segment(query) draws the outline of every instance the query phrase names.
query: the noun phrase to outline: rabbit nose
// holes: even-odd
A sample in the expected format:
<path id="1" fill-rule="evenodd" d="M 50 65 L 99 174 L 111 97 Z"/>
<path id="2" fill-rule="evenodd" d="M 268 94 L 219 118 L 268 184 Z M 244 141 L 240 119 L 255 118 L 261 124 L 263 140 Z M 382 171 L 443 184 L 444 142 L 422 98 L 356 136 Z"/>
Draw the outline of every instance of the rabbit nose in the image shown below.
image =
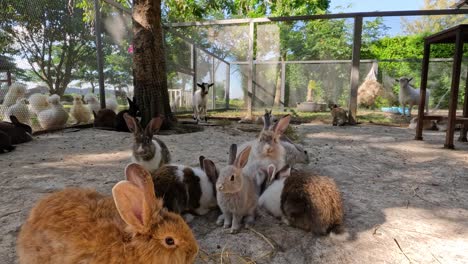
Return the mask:
<path id="1" fill-rule="evenodd" d="M 136 153 L 140 154 L 144 152 L 144 150 L 142 146 L 140 145 L 136 151 Z"/>

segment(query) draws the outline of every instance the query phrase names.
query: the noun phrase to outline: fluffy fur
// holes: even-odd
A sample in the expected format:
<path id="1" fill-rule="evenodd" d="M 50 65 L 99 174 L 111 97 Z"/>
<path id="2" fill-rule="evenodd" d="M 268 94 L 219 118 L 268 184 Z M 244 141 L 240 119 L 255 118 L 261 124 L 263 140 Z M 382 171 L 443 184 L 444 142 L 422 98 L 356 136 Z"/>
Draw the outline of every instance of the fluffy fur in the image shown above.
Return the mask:
<path id="1" fill-rule="evenodd" d="M 88 123 L 91 119 L 91 112 L 89 108 L 84 105 L 82 99 L 80 95 L 75 95 L 74 98 L 73 105 L 71 109 L 70 108 L 70 113 L 79 125 L 79 123 Z"/>
<path id="2" fill-rule="evenodd" d="M 24 98 L 19 98 L 15 104 L 9 107 L 5 113 L 5 119 L 6 121 L 10 121 L 10 116 L 15 116 L 19 121 L 19 122 L 30 125 L 30 114 L 28 106 L 26 103 L 27 100 Z"/>
<path id="3" fill-rule="evenodd" d="M 148 124 L 144 130 L 137 119 L 126 113 L 124 116 L 126 123 L 129 129 L 134 135 L 134 141 L 132 155 L 131 157 L 132 161 L 139 164 L 152 173 L 157 170 L 161 166 L 170 162 L 170 152 L 164 142 L 159 139 L 153 137 L 153 135 L 159 131 L 163 121 L 160 117 L 153 118 Z"/>
<path id="4" fill-rule="evenodd" d="M 47 109 L 50 108 L 50 105 L 48 101 L 48 96 L 44 94 L 38 93 L 33 93 L 29 98 L 30 107 L 30 111 L 37 115 L 39 113 L 42 111 Z"/>
<path id="5" fill-rule="evenodd" d="M 411 116 L 411 111 L 413 106 L 415 105 L 419 105 L 420 99 L 420 91 L 415 89 L 409 84 L 412 79 L 413 78 L 409 78 L 404 77 L 395 80 L 400 84 L 399 99 L 399 101 L 403 109 L 403 115 L 407 114 L 406 113 L 405 108 L 407 104 L 409 104 L 408 115 L 409 116 Z M 430 90 L 426 90 L 425 113 L 427 114 L 429 109 L 428 105 L 429 105 Z"/>
<path id="6" fill-rule="evenodd" d="M 3 104 L 4 107 L 9 107 L 16 103 L 18 99 L 22 98 L 25 96 L 27 88 L 25 84 L 19 83 L 16 82 L 11 85 L 4 99 Z"/>
<path id="7" fill-rule="evenodd" d="M 32 140 L 32 130 L 30 126 L 26 124 L 21 123 L 15 116 L 10 116 L 11 123 L 9 122 L 4 122 L 0 121 L 0 131 L 1 131 L 7 135 L 9 139 L 9 141 L 4 141 L 9 143 L 14 145 L 23 143 L 28 142 Z"/>
<path id="8" fill-rule="evenodd" d="M 126 113 L 133 117 L 137 117 L 141 116 L 141 114 L 138 106 L 135 101 L 135 97 L 133 97 L 133 101 L 128 98 L 127 99 L 127 100 L 129 104 L 129 109 L 127 110 L 123 110 L 118 113 L 116 117 L 116 122 L 115 127 L 116 131 L 126 132 L 130 132 L 124 118 L 124 114 Z"/>
<path id="9" fill-rule="evenodd" d="M 426 130 L 438 130 L 438 125 L 436 121 L 430 120 L 425 119 L 424 121 L 423 119 L 423 129 Z M 408 128 L 412 129 L 416 129 L 418 120 L 418 117 L 413 117 L 415 118 L 412 118 L 408 127 Z"/>
<path id="10" fill-rule="evenodd" d="M 208 167 L 214 167 L 214 163 L 207 159 L 203 160 L 207 169 L 206 173 L 203 169 L 203 162 L 201 168 L 189 167 L 182 165 L 165 165 L 161 167 L 152 174 L 156 192 L 156 196 L 164 199 L 164 203 L 168 210 L 180 214 L 185 212 L 199 215 L 203 215 L 209 212 L 209 210 L 216 206 L 216 195 L 214 187 L 216 182 L 217 176 L 216 171 Z M 215 173 L 213 176 L 209 173 Z"/>
<path id="11" fill-rule="evenodd" d="M 193 101 L 194 114 L 194 118 L 197 122 L 202 120 L 207 121 L 207 107 L 209 88 L 215 84 L 213 83 L 210 84 L 206 83 L 200 83 L 202 84 L 197 83 L 197 86 L 201 88 L 194 93 L 192 103 Z"/>
<path id="12" fill-rule="evenodd" d="M 66 124 L 69 117 L 68 113 L 64 109 L 60 101 L 60 96 L 55 94 L 48 98 L 48 101 L 51 107 L 49 109 L 39 112 L 38 116 L 38 120 L 41 127 L 46 130 L 53 129 L 59 129 L 63 128 Z"/>
<path id="13" fill-rule="evenodd" d="M 236 233 L 240 230 L 242 220 L 245 216 L 245 221 L 246 225 L 250 225 L 254 223 L 255 219 L 255 212 L 257 205 L 258 197 L 255 188 L 255 184 L 253 179 L 244 175 L 242 170 L 246 166 L 251 149 L 249 146 L 236 157 L 235 159 L 237 146 L 233 144 L 230 150 L 230 154 L 229 165 L 222 169 L 216 184 L 217 196 L 218 204 L 223 214 L 218 218 L 217 225 L 223 225 L 225 229 L 231 227 L 231 233 Z"/>
<path id="14" fill-rule="evenodd" d="M 332 123 L 333 126 L 343 126 L 347 124 L 348 120 L 347 111 L 340 107 L 339 108 L 336 104 L 331 107 Z"/>
<path id="15" fill-rule="evenodd" d="M 166 211 L 162 209 L 162 200 L 155 198 L 154 187 L 150 174 L 137 164 L 130 164 L 126 169 L 126 180 L 118 183 L 112 188 L 112 197 L 108 197 L 89 189 L 70 188 L 47 196 L 38 202 L 31 212 L 26 222 L 22 227 L 18 237 L 17 250 L 20 264 L 39 263 L 61 264 L 76 263 L 148 263 L 161 264 L 178 263 L 182 264 L 194 262 L 198 249 L 197 243 L 190 229 L 180 216 Z"/>
<path id="16" fill-rule="evenodd" d="M 115 112 L 109 109 L 102 109 L 97 112 L 97 115 L 94 111 L 93 113 L 94 119 L 94 127 L 102 129 L 111 130 L 115 130 L 116 116 Z"/>
<path id="17" fill-rule="evenodd" d="M 88 106 L 91 111 L 91 112 L 98 113 L 101 108 L 100 106 L 100 102 L 97 97 L 93 94 L 91 93 L 89 93 L 84 96 L 84 100 Z M 117 114 L 118 104 L 115 99 L 111 98 L 107 98 L 109 99 L 106 99 L 106 109 L 108 109 L 113 111 Z"/>
<path id="18" fill-rule="evenodd" d="M 281 194 L 281 210 L 287 223 L 291 225 L 314 233 L 318 235 L 324 235 L 330 232 L 339 233 L 343 232 L 343 221 L 344 215 L 341 194 L 334 180 L 328 177 L 315 175 L 304 171 L 291 170 L 289 175 L 285 175 L 283 192 Z"/>
<path id="19" fill-rule="evenodd" d="M 16 147 L 12 145 L 10 136 L 6 133 L 1 130 L 0 131 L 0 153 L 9 152 L 13 151 L 15 148 Z"/>

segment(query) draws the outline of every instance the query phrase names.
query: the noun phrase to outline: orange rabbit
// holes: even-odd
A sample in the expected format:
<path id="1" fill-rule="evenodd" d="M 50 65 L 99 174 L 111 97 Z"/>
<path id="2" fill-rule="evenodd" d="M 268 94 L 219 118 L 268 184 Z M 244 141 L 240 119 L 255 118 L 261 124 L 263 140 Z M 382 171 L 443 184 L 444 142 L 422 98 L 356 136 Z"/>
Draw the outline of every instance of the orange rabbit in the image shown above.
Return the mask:
<path id="1" fill-rule="evenodd" d="M 95 264 L 104 263 L 153 263 L 157 264 L 172 263 L 193 263 L 198 252 L 198 247 L 191 230 L 180 216 L 166 211 L 162 207 L 163 203 L 161 199 L 156 199 L 153 183 L 150 175 L 144 168 L 137 164 L 129 164 L 125 170 L 127 180 L 117 183 L 112 190 L 112 197 L 102 195 L 93 190 L 87 189 L 70 188 L 49 195 L 40 201 L 32 210 L 27 221 L 22 227 L 18 238 L 17 249 L 20 264 L 37 263 L 91 263 Z"/>

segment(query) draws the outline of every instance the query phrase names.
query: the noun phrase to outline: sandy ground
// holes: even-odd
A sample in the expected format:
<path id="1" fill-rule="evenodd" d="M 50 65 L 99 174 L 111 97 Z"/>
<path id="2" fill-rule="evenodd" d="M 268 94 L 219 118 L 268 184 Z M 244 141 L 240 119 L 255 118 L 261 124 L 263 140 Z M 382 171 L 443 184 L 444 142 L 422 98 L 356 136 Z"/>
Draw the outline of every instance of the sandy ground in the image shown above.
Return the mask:
<path id="1" fill-rule="evenodd" d="M 425 132 L 425 141 L 413 141 L 414 132 L 407 129 L 377 126 L 337 127 L 310 124 L 297 127 L 312 158 L 308 168 L 334 178 L 342 189 L 346 212 L 346 224 L 351 237 L 344 242 L 330 237 L 315 237 L 308 233 L 288 227 L 265 213 L 259 217 L 253 230 L 243 230 L 240 234 L 233 235 L 215 225 L 217 211 L 196 219 L 191 224 L 202 250 L 197 263 L 220 262 L 220 253 L 229 254 L 231 263 L 246 263 L 238 255 L 264 263 L 468 263 L 468 160 L 468 144 L 457 142 L 455 151 L 443 149 L 443 132 Z M 90 129 L 86 129 L 76 132 L 60 132 L 38 136 L 35 141 L 18 146 L 16 151 L 0 156 L 0 263 L 16 263 L 15 242 L 18 231 L 35 201 L 46 193 L 68 186 L 93 187 L 109 195 L 113 185 L 124 177 L 123 169 L 128 161 L 132 139 L 130 134 Z M 201 153 L 219 164 L 226 164 L 229 144 L 250 139 L 255 134 L 243 132 L 232 127 L 208 127 L 202 132 L 179 135 L 159 136 L 170 148 L 174 162 L 195 165 Z M 229 263 L 225 258 L 223 263 Z"/>

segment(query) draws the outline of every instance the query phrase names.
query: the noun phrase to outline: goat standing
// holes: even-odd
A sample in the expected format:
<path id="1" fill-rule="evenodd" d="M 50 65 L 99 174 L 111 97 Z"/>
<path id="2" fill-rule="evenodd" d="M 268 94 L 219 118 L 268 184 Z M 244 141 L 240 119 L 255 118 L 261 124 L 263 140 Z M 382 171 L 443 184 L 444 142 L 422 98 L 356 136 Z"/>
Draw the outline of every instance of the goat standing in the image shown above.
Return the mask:
<path id="1" fill-rule="evenodd" d="M 198 82 L 197 85 L 201 88 L 195 92 L 193 96 L 194 119 L 198 122 L 199 121 L 203 120 L 207 121 L 207 107 L 209 88 L 215 84 L 213 83 L 209 84 L 204 82 L 200 84 Z"/>
<path id="2" fill-rule="evenodd" d="M 415 105 L 419 105 L 420 101 L 420 91 L 412 87 L 409 83 L 413 78 L 409 78 L 404 77 L 395 80 L 400 83 L 399 100 L 400 104 L 402 107 L 403 111 L 403 115 L 406 115 L 405 108 L 407 103 L 409 106 L 408 116 L 411 116 L 411 111 L 413 106 Z M 430 91 L 426 90 L 425 113 L 427 114 L 429 109 L 428 107 L 429 101 Z"/>

